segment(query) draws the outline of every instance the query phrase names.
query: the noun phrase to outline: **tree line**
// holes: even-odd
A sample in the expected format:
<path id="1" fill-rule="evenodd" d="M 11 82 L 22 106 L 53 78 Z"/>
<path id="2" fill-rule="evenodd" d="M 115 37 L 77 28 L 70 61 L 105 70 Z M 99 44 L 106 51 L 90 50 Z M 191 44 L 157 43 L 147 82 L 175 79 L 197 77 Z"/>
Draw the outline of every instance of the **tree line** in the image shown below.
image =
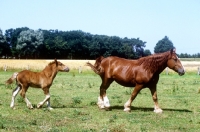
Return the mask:
<path id="1" fill-rule="evenodd" d="M 99 56 L 117 56 L 125 58 L 134 59 L 144 56 L 150 55 L 151 53 L 149 49 L 144 49 L 146 46 L 146 42 L 141 40 L 138 38 L 121 38 L 117 36 L 95 35 L 79 30 L 73 31 L 44 30 L 40 29 L 36 30 L 29 29 L 28 27 L 24 27 L 20 28 L 12 29 L 5 30 L 5 33 L 3 34 L 0 28 L 0 58 L 10 58 L 33 59 L 52 59 L 56 58 L 61 59 L 95 59 Z M 154 49 L 154 52 L 157 53 L 166 51 L 173 47 L 173 44 L 166 35 L 162 40 L 158 41 Z"/>

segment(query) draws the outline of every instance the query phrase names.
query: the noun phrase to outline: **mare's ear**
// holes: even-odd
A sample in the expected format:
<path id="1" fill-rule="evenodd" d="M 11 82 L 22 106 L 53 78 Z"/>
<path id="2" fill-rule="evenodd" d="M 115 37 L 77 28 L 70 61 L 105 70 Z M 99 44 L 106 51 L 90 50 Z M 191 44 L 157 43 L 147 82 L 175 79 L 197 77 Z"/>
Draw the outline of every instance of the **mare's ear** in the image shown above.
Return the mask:
<path id="1" fill-rule="evenodd" d="M 171 54 L 176 53 L 176 49 L 174 48 L 173 47 L 170 51 Z"/>
<path id="2" fill-rule="evenodd" d="M 57 59 L 55 58 L 54 60 L 56 64 L 57 67 L 58 64 Z"/>

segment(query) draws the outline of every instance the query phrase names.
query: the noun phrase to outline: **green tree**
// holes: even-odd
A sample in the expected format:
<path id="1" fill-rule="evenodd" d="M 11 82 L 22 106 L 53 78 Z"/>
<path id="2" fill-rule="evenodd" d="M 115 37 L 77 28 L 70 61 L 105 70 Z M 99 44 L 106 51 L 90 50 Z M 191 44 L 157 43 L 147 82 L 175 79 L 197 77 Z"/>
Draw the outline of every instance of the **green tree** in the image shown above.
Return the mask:
<path id="1" fill-rule="evenodd" d="M 9 45 L 11 52 L 11 56 L 15 56 L 13 57 L 17 58 L 19 54 L 18 51 L 17 49 L 16 51 L 17 39 L 19 36 L 19 34 L 23 31 L 29 30 L 29 28 L 25 27 L 23 27 L 21 28 L 12 29 L 12 28 L 5 31 L 5 34 L 6 40 Z"/>
<path id="2" fill-rule="evenodd" d="M 9 56 L 11 54 L 10 49 L 5 37 L 4 36 L 2 31 L 0 28 L 0 56 L 6 58 L 8 57 L 6 56 Z"/>
<path id="3" fill-rule="evenodd" d="M 166 35 L 162 40 L 158 41 L 158 42 L 154 48 L 154 52 L 156 53 L 160 53 L 165 52 L 173 48 L 174 48 L 173 44 Z"/>
<path id="4" fill-rule="evenodd" d="M 144 56 L 146 56 L 151 55 L 151 51 L 147 49 L 145 49 L 144 52 Z"/>
<path id="5" fill-rule="evenodd" d="M 44 33 L 40 30 L 35 31 L 30 29 L 25 31 L 20 32 L 19 36 L 17 40 L 17 42 L 16 49 L 19 50 L 20 55 L 21 57 L 30 58 L 37 58 L 39 55 L 40 51 L 38 51 L 39 46 L 42 45 L 44 40 L 43 34 Z"/>

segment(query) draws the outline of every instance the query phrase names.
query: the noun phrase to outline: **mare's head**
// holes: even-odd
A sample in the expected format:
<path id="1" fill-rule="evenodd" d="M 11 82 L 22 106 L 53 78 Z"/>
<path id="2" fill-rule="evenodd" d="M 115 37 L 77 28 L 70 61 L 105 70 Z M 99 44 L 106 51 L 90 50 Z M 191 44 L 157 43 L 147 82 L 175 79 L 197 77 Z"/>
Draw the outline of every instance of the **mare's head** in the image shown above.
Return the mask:
<path id="1" fill-rule="evenodd" d="M 56 58 L 52 63 L 53 64 L 57 65 L 56 66 L 55 69 L 56 67 L 57 71 L 65 72 L 69 72 L 69 68 L 65 65 L 59 61 L 58 62 Z"/>
<path id="2" fill-rule="evenodd" d="M 183 75 L 184 75 L 185 71 L 183 66 L 180 61 L 181 60 L 177 57 L 176 52 L 176 50 L 175 49 L 171 49 L 170 51 L 170 55 L 167 62 L 167 66 L 171 69 L 178 73 L 180 76 Z"/>

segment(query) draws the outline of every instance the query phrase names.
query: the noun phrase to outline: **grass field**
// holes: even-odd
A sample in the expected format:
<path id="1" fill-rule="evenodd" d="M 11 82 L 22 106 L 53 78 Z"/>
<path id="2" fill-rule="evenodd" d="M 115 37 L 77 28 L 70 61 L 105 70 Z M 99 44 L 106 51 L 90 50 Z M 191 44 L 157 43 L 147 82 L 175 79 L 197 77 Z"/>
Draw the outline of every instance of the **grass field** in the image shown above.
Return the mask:
<path id="1" fill-rule="evenodd" d="M 13 65 L 8 68 L 7 72 L 0 70 L 0 131 L 5 132 L 10 131 L 19 132 L 37 132 L 35 131 L 52 132 L 68 131 L 79 132 L 131 132 L 135 131 L 148 132 L 146 131 L 153 132 L 157 131 L 162 132 L 181 132 L 185 131 L 196 132 L 200 131 L 200 96 L 199 92 L 200 88 L 200 76 L 197 75 L 195 71 L 191 70 L 183 76 L 178 76 L 176 73 L 172 72 L 167 76 L 164 71 L 160 77 L 158 85 L 158 97 L 160 106 L 163 110 L 163 114 L 155 114 L 153 111 L 153 103 L 149 89 L 143 89 L 132 104 L 132 110 L 129 114 L 123 111 L 123 106 L 130 96 L 132 89 L 123 87 L 115 83 L 113 83 L 107 91 L 108 98 L 110 99 L 111 107 L 110 111 L 99 110 L 96 104 L 99 93 L 99 88 L 101 81 L 99 77 L 90 70 L 84 67 L 85 62 L 78 62 L 77 60 L 75 65 L 66 61 L 59 60 L 73 69 L 68 73 L 60 73 L 57 75 L 51 88 L 51 103 L 54 110 L 50 111 L 45 106 L 40 109 L 29 110 L 24 102 L 19 95 L 16 98 L 16 109 L 14 110 L 10 109 L 11 94 L 15 86 L 14 84 L 10 86 L 5 86 L 5 81 L 13 74 L 16 65 L 23 69 L 20 65 L 25 64 L 24 69 L 28 63 L 31 69 L 38 66 L 40 68 L 43 61 L 44 65 L 48 64 L 51 60 L 39 60 L 36 64 L 28 60 L 24 62 L 16 62 L 12 61 Z M 27 93 L 27 96 L 34 106 L 45 98 L 42 90 L 30 88 Z M 189 69 L 196 66 L 196 63 L 191 66 L 191 62 L 183 65 Z M 83 72 L 79 75 L 77 68 L 81 66 L 83 68 Z M 95 61 L 89 61 L 93 63 Z M 33 68 L 31 64 L 35 66 Z M 35 70 L 40 70 L 36 68 Z"/>

